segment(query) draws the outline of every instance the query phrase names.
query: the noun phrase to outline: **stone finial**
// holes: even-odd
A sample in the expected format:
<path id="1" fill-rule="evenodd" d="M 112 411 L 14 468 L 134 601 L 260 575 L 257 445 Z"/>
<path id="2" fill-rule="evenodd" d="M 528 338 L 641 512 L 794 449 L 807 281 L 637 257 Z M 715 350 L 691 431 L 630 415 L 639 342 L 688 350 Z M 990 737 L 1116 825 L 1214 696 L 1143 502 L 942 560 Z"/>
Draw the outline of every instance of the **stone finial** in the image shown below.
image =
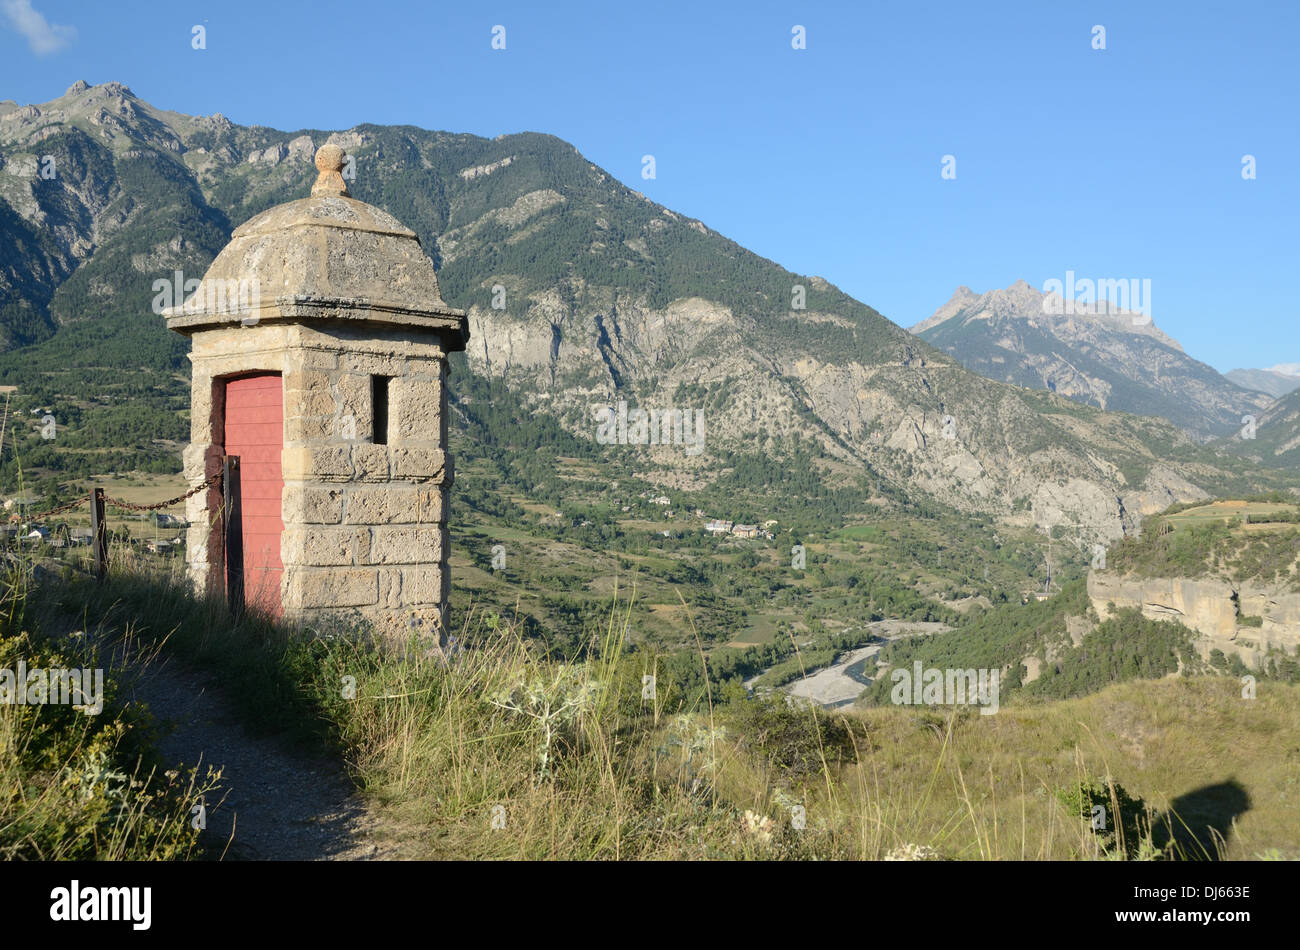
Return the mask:
<path id="1" fill-rule="evenodd" d="M 324 144 L 316 151 L 314 163 L 320 173 L 310 192 L 313 197 L 334 196 L 351 197 L 341 173 L 345 163 L 345 153 L 341 147 L 331 144 Z"/>

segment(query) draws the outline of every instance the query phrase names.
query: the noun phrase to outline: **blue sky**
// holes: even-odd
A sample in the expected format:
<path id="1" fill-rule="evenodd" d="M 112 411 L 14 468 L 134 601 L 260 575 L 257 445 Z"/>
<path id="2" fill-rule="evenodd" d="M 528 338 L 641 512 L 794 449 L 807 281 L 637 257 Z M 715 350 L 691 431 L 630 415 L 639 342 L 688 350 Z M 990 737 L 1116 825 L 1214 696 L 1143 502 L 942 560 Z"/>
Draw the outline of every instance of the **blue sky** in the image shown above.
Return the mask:
<path id="1" fill-rule="evenodd" d="M 55 99 L 75 80 L 123 82 L 156 106 L 284 129 L 345 128 L 362 122 L 400 123 L 490 136 L 528 130 L 556 134 L 627 184 L 799 273 L 820 274 L 905 327 L 928 316 L 963 283 L 980 292 L 1023 278 L 1039 288 L 1052 277 L 1150 279 L 1154 322 L 1219 370 L 1300 360 L 1296 283 L 1300 268 L 1300 3 L 1109 2 L 783 3 L 366 3 L 0 0 L 0 97 L 27 103 Z M 656 180 L 640 178 L 645 153 L 656 156 Z M 1257 178 L 1242 180 L 1242 156 L 1255 155 Z M 791 49 L 793 26 L 806 27 L 806 50 Z M 206 50 L 191 48 L 194 25 L 206 27 Z M 495 25 L 505 26 L 505 51 L 490 48 Z M 1095 25 L 1106 27 L 1106 50 L 1092 49 Z M 940 177 L 944 155 L 955 156 L 955 179 Z"/>

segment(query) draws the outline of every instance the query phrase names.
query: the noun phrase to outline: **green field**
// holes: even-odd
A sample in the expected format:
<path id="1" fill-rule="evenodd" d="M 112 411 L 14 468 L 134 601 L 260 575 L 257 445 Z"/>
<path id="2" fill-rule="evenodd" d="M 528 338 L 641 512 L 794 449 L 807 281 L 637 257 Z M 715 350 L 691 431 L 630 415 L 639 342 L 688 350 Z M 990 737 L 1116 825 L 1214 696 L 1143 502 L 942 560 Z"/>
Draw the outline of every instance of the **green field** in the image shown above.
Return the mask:
<path id="1" fill-rule="evenodd" d="M 1253 502 L 1238 500 L 1212 502 L 1164 516 L 1163 520 L 1176 529 L 1215 522 L 1233 522 L 1245 520 L 1252 522 L 1264 520 L 1279 515 L 1294 515 L 1300 512 L 1300 507 L 1293 504 L 1266 502 Z"/>

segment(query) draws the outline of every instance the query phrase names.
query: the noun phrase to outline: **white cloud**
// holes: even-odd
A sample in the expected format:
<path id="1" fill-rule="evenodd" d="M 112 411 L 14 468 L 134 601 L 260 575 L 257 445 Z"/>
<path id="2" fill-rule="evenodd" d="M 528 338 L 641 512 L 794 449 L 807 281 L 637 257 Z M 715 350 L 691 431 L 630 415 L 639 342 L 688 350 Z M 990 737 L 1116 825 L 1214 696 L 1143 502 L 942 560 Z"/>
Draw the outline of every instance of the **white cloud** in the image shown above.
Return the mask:
<path id="1" fill-rule="evenodd" d="M 26 38 L 32 52 L 37 55 L 43 55 L 55 52 L 67 45 L 77 35 L 74 27 L 49 23 L 44 16 L 33 8 L 30 0 L 0 0 L 0 6 L 12 27 Z"/>

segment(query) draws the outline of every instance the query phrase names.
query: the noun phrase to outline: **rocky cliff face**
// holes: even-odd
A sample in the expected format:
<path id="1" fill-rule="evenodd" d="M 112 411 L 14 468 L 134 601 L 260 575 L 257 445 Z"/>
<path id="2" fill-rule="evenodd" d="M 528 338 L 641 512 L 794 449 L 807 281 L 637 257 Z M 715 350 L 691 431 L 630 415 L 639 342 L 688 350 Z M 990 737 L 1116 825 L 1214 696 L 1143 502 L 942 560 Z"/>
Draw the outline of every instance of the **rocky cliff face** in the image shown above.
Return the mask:
<path id="1" fill-rule="evenodd" d="M 595 432 L 594 410 L 624 397 L 648 406 L 676 405 L 706 412 L 709 445 L 733 448 L 770 447 L 792 434 L 814 438 L 838 462 L 859 466 L 960 509 L 996 513 L 1043 527 L 1068 526 L 1088 541 L 1109 541 L 1134 531 L 1143 517 L 1179 501 L 1208 497 L 1203 489 L 1148 453 L 1135 483 L 1089 443 L 1135 449 L 1143 439 L 1140 420 L 1125 419 L 1122 435 L 1114 428 L 1115 417 L 1100 413 L 1050 415 L 1051 430 L 1045 430 L 1042 416 L 1013 390 L 973 378 L 942 358 L 901 348 L 894 360 L 848 360 L 833 353 L 764 346 L 760 321 L 703 298 L 687 298 L 657 309 L 642 300 L 610 301 L 598 313 L 580 317 L 569 314 L 552 292 L 530 298 L 524 318 L 471 304 L 468 354 L 472 368 L 531 394 L 537 404 L 559 414 L 578 434 Z M 710 463 L 661 450 L 657 460 L 669 468 L 686 467 L 707 478 Z M 725 398 L 680 400 L 673 395 L 684 390 L 725 393 Z M 796 316 L 801 320 L 831 319 L 833 313 Z"/>
<path id="2" fill-rule="evenodd" d="M 1103 621 L 1111 617 L 1112 609 L 1137 608 L 1148 618 L 1176 620 L 1200 634 L 1197 644 L 1198 650 L 1205 658 L 1216 647 L 1226 654 L 1237 653 L 1248 666 L 1269 649 L 1283 649 L 1294 654 L 1300 646 L 1300 595 L 1281 585 L 1234 584 L 1220 577 L 1195 578 L 1154 578 L 1120 574 L 1112 571 L 1092 571 L 1088 578 L 1088 594 L 1093 607 Z M 1262 627 L 1242 626 L 1241 617 L 1263 617 Z"/>

